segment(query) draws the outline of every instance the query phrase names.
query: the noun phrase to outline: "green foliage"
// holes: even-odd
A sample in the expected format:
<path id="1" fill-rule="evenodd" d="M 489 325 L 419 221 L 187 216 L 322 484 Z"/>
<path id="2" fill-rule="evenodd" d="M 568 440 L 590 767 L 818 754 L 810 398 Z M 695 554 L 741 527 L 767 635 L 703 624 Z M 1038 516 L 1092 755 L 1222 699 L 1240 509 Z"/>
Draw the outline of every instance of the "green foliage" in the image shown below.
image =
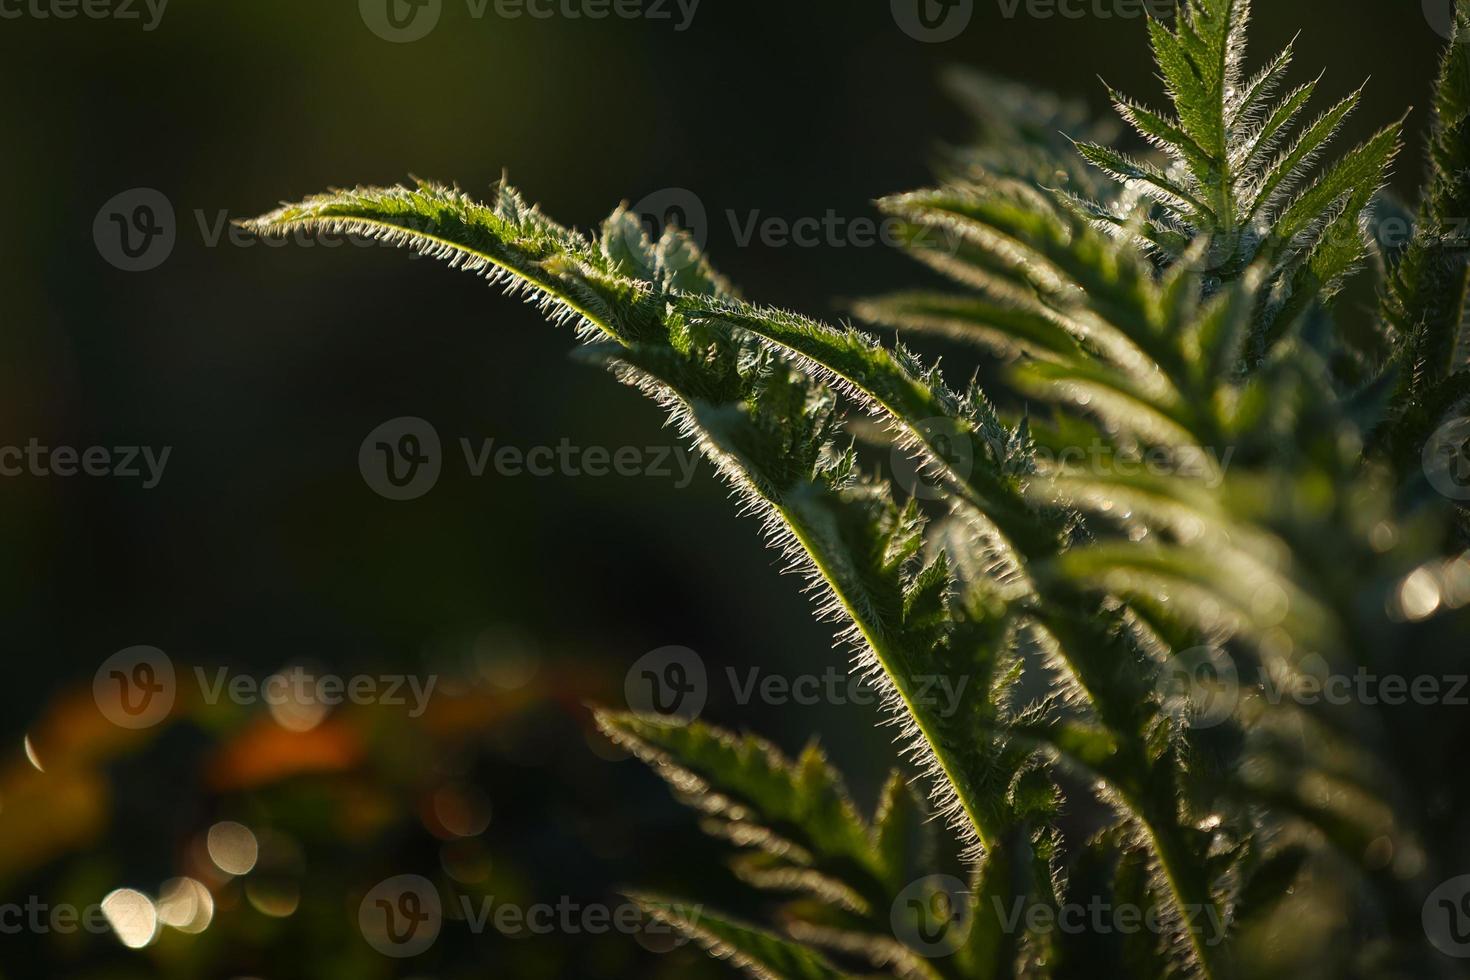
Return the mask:
<path id="1" fill-rule="evenodd" d="M 1171 117 L 1112 92 L 1118 111 L 1137 133 L 1166 156 L 1160 163 L 1138 160 L 1110 146 L 1082 141 L 1078 149 L 1087 160 L 1124 186 L 1111 202 L 1079 201 L 1080 208 L 1100 224 L 1155 250 L 1163 262 L 1195 262 L 1211 282 L 1235 280 L 1259 262 L 1267 271 L 1252 332 L 1251 359 L 1263 357 L 1298 313 L 1335 295 L 1347 275 L 1368 256 L 1368 240 L 1360 224 L 1399 147 L 1398 126 L 1388 127 L 1314 177 L 1313 168 L 1359 103 L 1361 91 L 1339 101 L 1298 132 L 1298 124 L 1317 86 L 1314 80 L 1280 95 L 1293 58 L 1290 46 L 1252 77 L 1245 72 L 1245 36 L 1249 13 L 1249 0 L 1193 0 L 1183 5 L 1174 30 L 1152 19 L 1148 24 L 1153 53 L 1175 111 Z"/>
<path id="2" fill-rule="evenodd" d="M 1465 315 L 1467 290 L 1470 282 L 1470 146 L 1470 13 L 1462 3 L 1457 9 L 1455 41 L 1445 54 L 1434 100 L 1434 120 L 1428 142 L 1429 176 L 1408 246 L 1388 253 L 1382 317 L 1398 342 L 1397 379 L 1393 426 L 1384 432 L 1401 465 L 1412 465 L 1430 429 L 1454 404 L 1470 394 L 1466 378 Z"/>
<path id="3" fill-rule="evenodd" d="M 1398 143 L 1390 128 L 1310 180 L 1311 166 L 1357 101 L 1354 95 L 1290 138 L 1312 85 L 1277 99 L 1291 52 L 1248 79 L 1243 63 L 1245 0 L 1194 0 L 1172 28 L 1151 22 L 1150 38 L 1175 111 L 1167 117 L 1117 97 L 1121 113 L 1160 152 L 1130 157 L 1068 105 L 968 75 L 950 81 L 980 116 L 981 140 L 950 155 L 945 185 L 881 200 L 916 257 L 961 287 L 868 300 L 856 312 L 867 321 L 974 343 L 1002 360 L 993 398 L 974 384 L 958 389 L 902 345 L 741 300 L 680 231 L 651 242 L 625 207 L 591 237 L 553 223 L 504 184 L 490 206 L 438 185 L 329 192 L 249 223 L 262 235 L 320 228 L 382 237 L 489 277 L 577 326 L 584 356 L 660 402 L 761 518 L 772 543 L 805 570 L 892 712 L 950 834 L 940 836 L 897 774 L 867 820 L 816 747 L 791 762 L 768 743 L 695 724 L 601 712 L 601 729 L 655 769 L 742 853 L 733 867 L 753 889 L 779 896 L 779 935 L 653 898 L 645 905 L 754 976 L 827 977 L 859 972 L 919 978 L 1452 976 L 1454 964 L 1427 943 L 1419 912 L 1430 890 L 1470 866 L 1465 817 L 1470 788 L 1444 784 L 1463 725 L 1448 706 L 1302 697 L 1317 676 L 1444 678 L 1462 669 L 1470 575 L 1449 508 L 1425 493 L 1422 474 L 1404 464 L 1470 392 L 1458 373 L 1465 300 L 1464 252 L 1421 241 L 1384 256 L 1383 359 L 1364 366 L 1381 380 L 1361 392 L 1343 385 L 1339 363 L 1369 357 L 1334 328 L 1330 300 L 1375 247 L 1362 226 Z M 1467 46 L 1452 46 L 1438 89 L 1423 225 L 1466 212 Z M 847 438 L 854 411 L 868 414 L 946 491 L 939 507 L 902 497 Z M 1079 907 L 1142 912 L 1146 928 L 1068 927 Z M 1069 158 L 1051 126 L 1077 135 L 1082 157 L 1122 184 L 1112 189 Z M 937 678 L 963 695 L 950 712 L 922 693 Z M 1223 706 L 1198 683 L 1201 662 L 1226 681 Z M 1353 919 L 1319 914 L 1335 900 L 1352 906 Z"/>
<path id="4" fill-rule="evenodd" d="M 806 947 L 766 932 L 703 913 L 694 915 L 676 905 L 650 897 L 639 896 L 639 904 L 656 919 L 674 926 L 694 938 L 715 957 L 728 960 L 753 976 L 765 980 L 839 980 L 845 975 L 834 968 L 821 956 Z"/>

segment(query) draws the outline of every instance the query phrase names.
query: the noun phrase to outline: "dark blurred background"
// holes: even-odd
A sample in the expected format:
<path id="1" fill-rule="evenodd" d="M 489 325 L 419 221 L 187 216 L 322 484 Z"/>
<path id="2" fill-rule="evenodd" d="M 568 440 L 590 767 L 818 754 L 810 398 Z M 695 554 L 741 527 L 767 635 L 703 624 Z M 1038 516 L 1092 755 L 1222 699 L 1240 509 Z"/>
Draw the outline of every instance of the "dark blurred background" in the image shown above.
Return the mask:
<path id="1" fill-rule="evenodd" d="M 506 902 L 616 906 L 620 887 L 649 886 L 743 910 L 750 900 L 660 781 L 600 742 L 585 704 L 622 702 L 625 671 L 646 652 L 673 643 L 696 651 L 710 670 L 706 719 L 763 733 L 789 752 L 820 737 L 867 809 L 894 755 L 873 706 L 739 703 L 725 668 L 791 677 L 842 665 L 845 655 L 704 465 L 686 488 L 677 477 L 470 476 L 457 439 L 502 446 L 665 447 L 676 444 L 654 405 L 567 356 L 574 339 L 472 277 L 383 248 L 276 248 L 213 237 L 223 221 L 333 186 L 434 177 L 483 195 L 503 171 L 556 219 L 588 228 L 617 204 L 672 187 L 691 189 L 708 211 L 709 252 L 750 297 L 831 318 L 847 298 L 919 282 L 927 275 L 888 247 L 741 246 L 729 218 L 872 218 L 871 198 L 925 183 L 939 143 L 963 141 L 969 125 L 935 85 L 944 65 L 969 64 L 1107 107 L 1099 77 L 1155 106 L 1161 102 L 1140 19 L 1096 15 L 1136 5 L 1086 2 L 1086 16 L 1037 18 L 1003 0 L 977 0 L 969 28 L 944 44 L 909 37 L 886 2 L 699 3 L 685 30 L 676 4 L 669 20 L 471 17 L 465 0 L 446 0 L 436 29 L 413 43 L 389 43 L 370 30 L 356 2 L 170 2 L 155 26 L 140 0 L 137 20 L 35 17 L 35 0 L 0 0 L 0 169 L 5 199 L 0 270 L 0 446 L 172 447 L 162 480 L 34 474 L 0 478 L 0 565 L 8 671 L 0 759 L 0 902 L 88 905 L 125 886 L 163 902 L 170 878 L 203 882 L 215 907 L 205 930 L 162 929 L 139 951 L 109 932 L 0 931 L 0 975 L 7 977 L 697 977 L 729 973 L 659 936 L 558 931 L 514 936 L 449 921 L 432 949 L 404 961 L 376 954 L 356 928 L 359 901 L 381 879 L 423 874 L 445 893 Z M 1373 76 L 1348 141 L 1425 102 L 1440 37 L 1416 0 L 1298 0 L 1256 5 L 1255 63 L 1299 32 L 1297 81 L 1327 67 L 1324 91 L 1333 99 Z M 383 704 L 282 721 L 260 705 L 200 704 L 193 667 L 259 678 L 296 665 L 319 672 L 439 678 L 432 710 L 417 719 Z M 138 644 L 164 650 L 179 672 L 180 701 L 168 721 L 136 734 L 108 724 L 93 703 L 93 675 L 110 655 Z M 405 415 L 429 420 L 445 444 L 439 483 L 414 501 L 384 500 L 358 471 L 359 445 L 376 426 Z M 137 187 L 159 190 L 174 210 L 175 247 L 156 269 L 124 272 L 99 250 L 93 226 L 106 202 Z M 231 876 L 208 848 L 209 829 L 247 827 L 259 853 L 249 874 Z M 1408 189 L 1419 175 L 1421 107 L 1395 181 Z"/>

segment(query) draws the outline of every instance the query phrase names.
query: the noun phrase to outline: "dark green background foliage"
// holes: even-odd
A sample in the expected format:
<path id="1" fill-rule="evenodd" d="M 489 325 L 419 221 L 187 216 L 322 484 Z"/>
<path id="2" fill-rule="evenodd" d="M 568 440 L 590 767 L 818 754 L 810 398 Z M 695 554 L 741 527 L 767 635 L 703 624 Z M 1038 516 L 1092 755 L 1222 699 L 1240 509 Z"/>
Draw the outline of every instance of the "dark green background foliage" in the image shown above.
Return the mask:
<path id="1" fill-rule="evenodd" d="M 935 84 L 941 66 L 964 63 L 1081 98 L 1101 118 L 1108 104 L 1096 77 L 1157 107 L 1161 104 L 1140 21 L 1004 19 L 1000 4 L 981 4 L 972 29 L 949 45 L 920 45 L 896 29 L 885 4 L 703 4 L 687 33 L 656 22 L 470 21 L 454 3 L 428 40 L 389 46 L 364 29 L 353 3 L 224 5 L 175 0 L 156 32 L 111 22 L 0 21 L 0 168 L 10 208 L 4 238 L 5 329 L 0 334 L 0 443 L 173 445 L 168 477 L 153 492 L 103 481 L 0 480 L 9 680 L 3 687 L 10 754 L 117 648 L 148 642 L 183 661 L 261 672 L 304 659 L 338 670 L 462 671 L 478 635 L 539 664 L 532 702 L 451 754 L 384 765 L 378 789 L 397 815 L 376 838 L 354 837 L 321 815 L 350 810 L 297 783 L 248 792 L 221 791 L 205 774 L 233 719 L 185 725 L 100 767 L 110 800 L 105 822 L 68 852 L 6 862 L 1 896 L 73 894 L 169 877 L 181 844 L 215 819 L 235 816 L 287 827 L 309 847 L 301 913 L 285 921 L 225 913 L 197 948 L 165 947 L 149 962 L 105 939 L 4 938 L 0 974 L 106 976 L 179 975 L 392 977 L 397 965 L 362 950 L 341 899 L 389 874 L 433 868 L 439 852 L 416 819 L 421 769 L 462 774 L 490 796 L 495 816 L 483 846 L 496 871 L 489 890 L 530 901 L 606 902 L 625 883 L 696 897 L 751 919 L 760 907 L 650 776 L 597 758 L 584 701 L 616 702 L 627 664 L 662 643 L 690 645 L 712 665 L 815 672 L 844 658 L 705 467 L 687 490 L 656 479 L 468 479 L 454 466 L 426 499 L 398 506 L 369 493 L 356 469 L 357 444 L 378 423 L 400 414 L 428 417 L 448 441 L 462 434 L 523 445 L 669 445 L 658 411 L 565 357 L 567 335 L 545 330 L 535 310 L 495 298 L 476 280 L 381 250 L 206 247 L 195 215 L 241 218 L 324 187 L 443 175 L 484 199 L 503 169 L 559 219 L 589 228 L 619 200 L 674 185 L 694 189 L 713 214 L 708 252 L 749 296 L 835 320 L 845 298 L 911 285 L 924 274 L 890 249 L 737 248 L 724 214 L 868 217 L 873 197 L 926 184 L 937 140 L 964 143 L 970 127 Z M 1414 104 L 1393 185 L 1411 199 L 1424 161 L 1420 140 L 1440 39 L 1413 3 L 1263 3 L 1251 34 L 1257 65 L 1299 31 L 1296 81 L 1328 68 L 1319 107 L 1374 76 L 1338 146 L 1351 147 Z M 622 936 L 506 938 L 446 938 L 416 972 L 436 976 L 719 976 L 693 949 L 650 955 Z M 792 753 L 815 732 L 870 813 L 891 757 L 874 708 L 738 705 L 719 683 L 706 718 L 759 731 Z M 162 189 L 180 214 L 179 245 L 162 269 L 130 276 L 105 264 L 92 244 L 92 218 L 104 200 L 135 185 Z M 1348 324 L 1367 323 L 1376 299 L 1361 287 L 1338 302 Z"/>

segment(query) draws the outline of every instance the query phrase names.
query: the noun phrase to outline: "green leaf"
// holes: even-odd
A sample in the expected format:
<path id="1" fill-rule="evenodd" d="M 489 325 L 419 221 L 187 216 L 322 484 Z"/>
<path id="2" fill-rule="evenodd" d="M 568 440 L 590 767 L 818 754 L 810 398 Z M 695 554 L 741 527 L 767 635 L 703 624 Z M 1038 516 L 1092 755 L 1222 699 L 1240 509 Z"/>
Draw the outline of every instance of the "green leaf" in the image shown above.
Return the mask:
<path id="1" fill-rule="evenodd" d="M 988 301 L 976 296 L 923 292 L 915 292 L 862 301 L 854 306 L 854 313 L 864 321 L 910 331 L 929 333 L 986 347 L 1006 356 L 1019 354 L 1046 359 L 1069 358 L 1078 354 L 1080 345 L 1061 316 L 1052 312 Z"/>
<path id="2" fill-rule="evenodd" d="M 923 874 L 934 865 L 937 846 L 933 828 L 916 797 L 901 774 L 895 771 L 889 777 L 882 791 L 874 822 L 876 852 L 887 887 L 895 894 L 908 882 Z"/>
<path id="3" fill-rule="evenodd" d="M 1257 171 L 1266 156 L 1274 151 L 1315 92 L 1317 81 L 1313 80 L 1299 87 L 1282 99 L 1256 130 L 1247 136 L 1237 155 L 1237 171 L 1249 174 Z"/>
<path id="4" fill-rule="evenodd" d="M 1399 125 L 1381 131 L 1365 144 L 1347 155 L 1325 173 L 1280 215 L 1272 229 L 1273 240 L 1284 244 L 1293 242 L 1300 234 L 1331 211 L 1334 205 L 1348 199 L 1343 215 L 1349 219 L 1348 227 L 1356 230 L 1356 217 L 1361 214 L 1383 183 L 1387 170 L 1399 148 Z"/>
<path id="5" fill-rule="evenodd" d="M 1095 144 L 1079 143 L 1077 149 L 1085 159 L 1117 180 L 1124 182 L 1136 181 L 1152 189 L 1149 193 L 1158 195 L 1161 201 L 1175 208 L 1184 219 L 1200 224 L 1212 223 L 1215 219 L 1208 205 L 1197 199 L 1191 190 L 1175 181 L 1152 165 L 1135 160 L 1113 149 Z"/>
<path id="6" fill-rule="evenodd" d="M 904 345 L 743 301 L 677 229 L 652 242 L 625 206 L 590 236 L 554 223 L 505 186 L 489 206 L 437 185 L 332 192 L 252 222 L 263 234 L 322 227 L 374 235 L 448 260 L 538 299 L 592 342 L 580 354 L 655 398 L 712 461 L 816 593 L 881 689 L 969 867 L 974 898 L 1056 905 L 1065 882 L 1174 913 L 1268 904 L 1284 880 L 1262 843 L 1303 838 L 1348 860 L 1319 863 L 1364 908 L 1395 910 L 1374 937 L 1404 975 L 1426 975 L 1416 896 L 1384 849 L 1442 878 L 1448 862 L 1429 842 L 1453 837 L 1423 773 L 1454 739 L 1424 715 L 1269 704 L 1247 684 L 1232 716 L 1206 733 L 1170 712 L 1160 685 L 1196 645 L 1226 645 L 1245 671 L 1260 663 L 1297 671 L 1318 652 L 1337 670 L 1407 670 L 1429 651 L 1459 649 L 1464 636 L 1442 627 L 1466 599 L 1446 518 L 1361 459 L 1366 398 L 1350 399 L 1344 380 L 1402 384 L 1388 441 L 1402 469 L 1417 468 L 1418 440 L 1470 396 L 1470 372 L 1461 371 L 1466 273 L 1462 256 L 1413 244 L 1389 259 L 1382 344 L 1398 344 L 1390 365 L 1372 360 L 1373 343 L 1345 340 L 1327 305 L 1368 253 L 1361 225 L 1399 141 L 1393 127 L 1319 172 L 1315 166 L 1358 97 L 1352 96 L 1292 139 L 1315 82 L 1285 94 L 1290 49 L 1248 78 L 1244 70 L 1245 0 L 1186 0 L 1177 23 L 1149 27 L 1174 114 L 1156 113 L 1113 93 L 1120 114 L 1160 153 L 1129 156 L 1063 103 L 983 82 L 969 88 L 982 143 L 953 154 L 946 186 L 880 201 L 913 254 L 976 294 L 909 293 L 857 307 L 868 320 L 983 343 L 1011 359 L 995 400 L 975 384 L 958 390 Z M 1215 948 L 1178 927 L 1162 938 L 1085 937 L 1073 946 L 979 922 L 953 956 L 929 960 L 899 950 L 889 915 L 905 888 L 937 871 L 935 830 L 900 776 L 889 780 L 870 826 L 815 747 L 789 761 L 766 742 L 705 727 L 603 713 L 598 724 L 654 767 L 705 814 L 705 827 L 747 847 L 735 869 L 749 885 L 798 896 L 779 911 L 792 940 L 722 920 L 675 913 L 703 941 L 759 975 L 837 975 L 815 946 L 924 980 L 1056 974 L 1227 977 L 1244 947 Z M 1463 210 L 1469 73 L 1460 45 L 1445 61 L 1421 228 Z M 898 449 L 913 450 L 939 497 L 862 469 L 867 450 L 846 446 L 881 426 Z M 1054 825 L 1064 805 L 1054 772 L 1067 771 L 1071 811 L 1119 830 L 1078 862 Z M 1222 469 L 1192 475 L 1179 464 L 1209 449 Z M 1062 129 L 1080 142 L 1077 161 L 1058 161 Z M 1128 471 L 1132 452 L 1164 466 Z"/>
<path id="7" fill-rule="evenodd" d="M 839 971 L 817 952 L 794 942 L 708 912 L 697 906 L 682 905 L 654 897 L 634 895 L 635 901 L 656 919 L 672 926 L 696 941 L 714 957 L 728 962 L 759 980 L 841 980 L 848 975 Z"/>
<path id="8" fill-rule="evenodd" d="M 595 716 L 601 731 L 652 767 L 695 807 L 719 820 L 724 835 L 816 869 L 848 886 L 867 899 L 881 892 L 875 885 L 887 876 L 869 829 L 857 811 L 840 778 L 815 746 L 809 746 L 795 763 L 786 759 L 773 745 L 752 736 L 735 736 L 698 722 L 685 724 L 600 711 Z"/>
<path id="9" fill-rule="evenodd" d="M 1347 117 L 1355 110 L 1361 99 L 1361 90 L 1342 100 L 1324 113 L 1282 154 L 1255 181 L 1245 215 L 1247 221 L 1267 220 L 1279 200 L 1304 178 L 1310 165 L 1339 131 Z"/>
<path id="10" fill-rule="evenodd" d="M 628 215 L 618 211 L 597 244 L 550 221 L 504 186 L 493 209 L 476 204 L 459 192 L 421 183 L 417 188 L 336 192 L 270 214 L 247 225 L 265 235 L 325 227 L 375 234 L 507 282 L 513 290 L 531 286 L 552 312 L 576 319 L 584 334 L 612 340 L 588 349 L 587 357 L 657 397 L 757 511 L 766 516 L 778 544 L 788 549 L 819 585 L 831 611 L 852 622 L 850 637 L 893 695 L 890 705 L 911 720 L 914 745 L 929 764 L 942 810 L 976 835 L 981 802 L 966 795 L 966 764 L 976 748 L 966 740 L 950 741 L 917 695 L 915 677 L 942 673 L 933 656 L 945 632 L 928 621 L 906 622 L 906 599 L 923 524 L 918 511 L 897 509 L 886 489 L 856 477 L 852 459 L 833 445 L 835 394 L 756 342 L 747 327 L 783 320 L 737 302 L 684 235 L 667 235 L 654 247 L 652 280 L 633 278 L 628 273 L 648 275 L 648 249 L 641 236 L 628 234 Z M 887 374 L 896 396 L 927 398 L 905 370 Z M 879 357 L 880 370 L 895 367 Z"/>
<path id="11" fill-rule="evenodd" d="M 1454 374 L 1465 367 L 1470 351 L 1466 338 L 1470 325 L 1470 216 L 1470 80 L 1470 2 L 1462 0 L 1456 6 L 1455 35 L 1444 55 L 1434 97 L 1434 116 L 1428 142 L 1430 169 L 1412 239 L 1386 280 L 1381 307 L 1385 324 L 1400 339 L 1395 357 L 1400 382 L 1391 407 L 1393 421 L 1383 436 L 1401 467 L 1417 466 L 1420 448 L 1441 417 L 1428 406 L 1449 407 Z"/>
<path id="12" fill-rule="evenodd" d="M 1248 80 L 1244 76 L 1245 32 L 1250 12 L 1249 0 L 1182 0 L 1174 27 L 1150 20 L 1151 45 L 1176 114 L 1171 119 L 1109 90 L 1117 110 L 1148 142 L 1174 160 L 1167 171 L 1103 145 L 1079 144 L 1081 154 L 1105 174 L 1153 200 L 1146 207 L 1109 203 L 1066 192 L 1062 197 L 1117 239 L 1145 249 L 1167 264 L 1188 265 L 1204 275 L 1210 288 L 1239 279 L 1263 257 L 1269 259 L 1247 365 L 1256 365 L 1307 313 L 1330 302 L 1367 252 L 1359 226 L 1397 148 L 1396 130 L 1388 130 L 1344 159 L 1288 204 L 1291 193 L 1310 179 L 1314 165 L 1360 99 L 1360 91 L 1330 109 L 1272 160 L 1316 89 L 1315 81 L 1297 88 L 1273 105 L 1293 59 L 1290 45 Z M 1173 376 L 1180 366 L 1149 352 Z"/>

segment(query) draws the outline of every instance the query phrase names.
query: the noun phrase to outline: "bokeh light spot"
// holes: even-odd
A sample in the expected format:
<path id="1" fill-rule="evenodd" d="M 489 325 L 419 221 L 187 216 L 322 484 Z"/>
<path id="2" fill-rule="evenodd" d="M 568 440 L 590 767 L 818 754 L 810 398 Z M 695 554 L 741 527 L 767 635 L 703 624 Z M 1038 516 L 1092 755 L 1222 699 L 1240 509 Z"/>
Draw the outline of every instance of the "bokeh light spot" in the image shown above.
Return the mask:
<path id="1" fill-rule="evenodd" d="M 212 826 L 208 832 L 207 845 L 210 857 L 219 869 L 228 874 L 237 876 L 249 873 L 254 867 L 258 857 L 259 849 L 256 837 L 246 826 L 233 821 L 223 821 Z"/>
<path id="2" fill-rule="evenodd" d="M 158 918 L 154 904 L 147 896 L 135 890 L 124 888 L 113 891 L 104 898 L 101 904 L 103 915 L 121 942 L 129 948 L 138 949 L 148 945 L 154 938 L 158 925 Z"/>

